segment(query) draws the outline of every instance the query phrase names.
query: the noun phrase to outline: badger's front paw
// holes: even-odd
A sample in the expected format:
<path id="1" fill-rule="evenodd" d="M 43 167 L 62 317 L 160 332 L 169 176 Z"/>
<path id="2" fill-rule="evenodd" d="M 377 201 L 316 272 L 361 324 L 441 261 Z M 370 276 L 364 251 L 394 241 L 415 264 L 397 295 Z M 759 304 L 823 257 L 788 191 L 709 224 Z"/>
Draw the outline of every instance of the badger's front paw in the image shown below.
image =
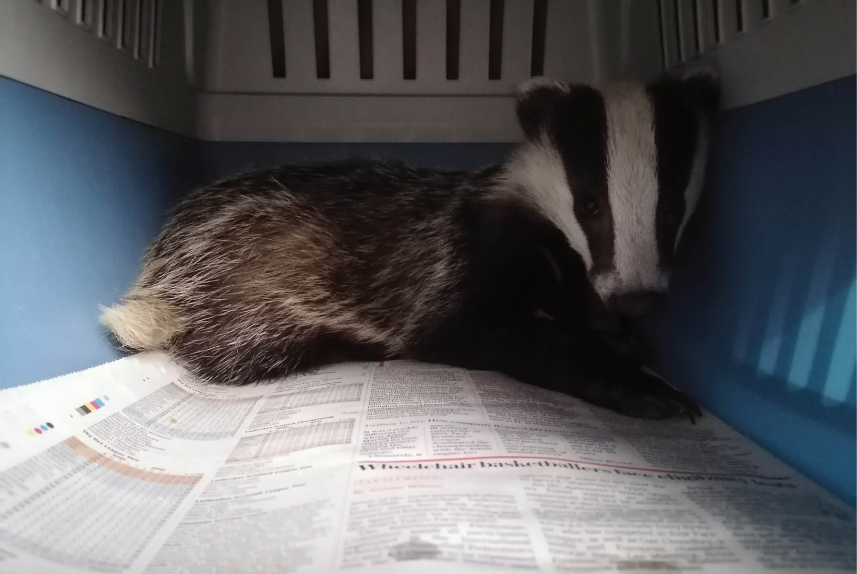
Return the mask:
<path id="1" fill-rule="evenodd" d="M 688 396 L 672 387 L 656 375 L 638 368 L 633 368 L 614 373 L 600 381 L 600 386 L 591 398 L 593 402 L 627 416 L 646 419 L 663 420 L 680 416 L 689 418 L 692 423 L 702 414 L 700 407 Z"/>

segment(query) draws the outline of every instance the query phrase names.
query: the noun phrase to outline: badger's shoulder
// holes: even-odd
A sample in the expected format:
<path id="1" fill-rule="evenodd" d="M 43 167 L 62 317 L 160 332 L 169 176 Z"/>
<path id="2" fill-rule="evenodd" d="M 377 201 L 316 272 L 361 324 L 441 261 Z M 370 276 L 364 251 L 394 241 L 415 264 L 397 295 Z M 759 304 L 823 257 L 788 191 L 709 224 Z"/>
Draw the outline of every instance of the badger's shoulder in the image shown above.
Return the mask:
<path id="1" fill-rule="evenodd" d="M 505 188 L 503 180 L 499 179 L 490 193 L 483 195 L 464 210 L 463 227 L 467 238 L 463 253 L 467 263 L 462 290 L 471 312 L 486 320 L 503 322 L 531 317 L 535 311 L 544 311 L 556 319 L 571 320 L 584 313 L 584 307 L 591 303 L 593 293 L 586 275 L 585 265 L 579 254 L 573 250 L 560 228 L 533 204 L 521 198 L 519 194 Z"/>

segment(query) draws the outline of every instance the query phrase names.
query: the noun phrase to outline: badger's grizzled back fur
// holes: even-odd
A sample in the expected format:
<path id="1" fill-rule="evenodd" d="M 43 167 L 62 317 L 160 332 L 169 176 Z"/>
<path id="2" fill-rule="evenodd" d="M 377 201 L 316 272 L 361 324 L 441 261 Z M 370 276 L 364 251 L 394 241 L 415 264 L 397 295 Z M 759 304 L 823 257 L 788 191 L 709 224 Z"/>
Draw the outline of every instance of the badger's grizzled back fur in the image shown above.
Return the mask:
<path id="1" fill-rule="evenodd" d="M 351 162 L 307 167 L 291 167 L 255 173 L 205 188 L 184 201 L 150 250 L 141 276 L 122 306 L 105 311 L 104 319 L 123 344 L 136 349 L 168 348 L 215 382 L 238 384 L 287 373 L 307 363 L 319 346 L 370 344 L 386 357 L 404 355 L 460 302 L 460 283 L 466 261 L 461 252 L 465 238 L 460 219 L 463 203 L 475 200 L 490 180 L 490 174 L 447 173 L 377 163 Z"/>
<path id="2" fill-rule="evenodd" d="M 620 86 L 605 92 L 536 79 L 521 89 L 517 115 L 527 138 L 504 165 L 477 171 L 443 171 L 376 162 L 349 162 L 258 171 L 199 190 L 181 203 L 147 254 L 141 276 L 121 305 L 105 310 L 102 319 L 123 345 L 137 350 L 167 349 L 207 380 L 228 384 L 251 383 L 335 360 L 410 358 L 501 370 L 527 381 L 557 386 L 588 399 L 638 416 L 662 415 L 623 405 L 615 390 L 641 374 L 636 364 L 611 377 L 594 366 L 593 361 L 617 362 L 586 323 L 591 311 L 602 304 L 621 312 L 636 306 L 642 294 L 665 291 L 675 246 L 699 196 L 716 90 L 710 80 L 688 80 L 662 80 L 648 86 Z M 663 399 L 669 393 L 647 378 L 636 386 L 672 406 L 683 402 Z M 537 357 L 550 368 L 527 366 Z M 548 347 L 558 351 L 545 360 Z"/>

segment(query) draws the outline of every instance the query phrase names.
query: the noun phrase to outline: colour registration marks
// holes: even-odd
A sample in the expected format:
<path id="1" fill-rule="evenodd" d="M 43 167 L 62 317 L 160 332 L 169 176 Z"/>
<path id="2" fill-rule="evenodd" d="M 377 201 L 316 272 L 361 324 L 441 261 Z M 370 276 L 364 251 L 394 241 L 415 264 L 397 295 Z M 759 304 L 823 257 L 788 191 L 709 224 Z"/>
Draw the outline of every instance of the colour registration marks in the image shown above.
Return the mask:
<path id="1" fill-rule="evenodd" d="M 97 398 L 76 408 L 75 411 L 82 416 L 84 416 L 101 408 L 105 406 L 105 401 L 107 400 L 107 396 L 102 398 Z"/>

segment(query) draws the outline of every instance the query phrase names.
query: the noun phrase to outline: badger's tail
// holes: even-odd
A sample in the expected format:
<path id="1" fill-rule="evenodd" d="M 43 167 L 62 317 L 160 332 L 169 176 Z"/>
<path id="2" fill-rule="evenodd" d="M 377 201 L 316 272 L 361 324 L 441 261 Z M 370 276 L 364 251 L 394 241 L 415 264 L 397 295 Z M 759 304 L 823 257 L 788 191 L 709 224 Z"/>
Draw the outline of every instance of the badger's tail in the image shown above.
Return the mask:
<path id="1" fill-rule="evenodd" d="M 123 347 L 139 351 L 166 349 L 170 340 L 181 330 L 181 322 L 178 316 L 168 303 L 145 291 L 135 287 L 126 296 L 122 303 L 111 307 L 101 307 L 101 323 L 107 327 Z"/>

